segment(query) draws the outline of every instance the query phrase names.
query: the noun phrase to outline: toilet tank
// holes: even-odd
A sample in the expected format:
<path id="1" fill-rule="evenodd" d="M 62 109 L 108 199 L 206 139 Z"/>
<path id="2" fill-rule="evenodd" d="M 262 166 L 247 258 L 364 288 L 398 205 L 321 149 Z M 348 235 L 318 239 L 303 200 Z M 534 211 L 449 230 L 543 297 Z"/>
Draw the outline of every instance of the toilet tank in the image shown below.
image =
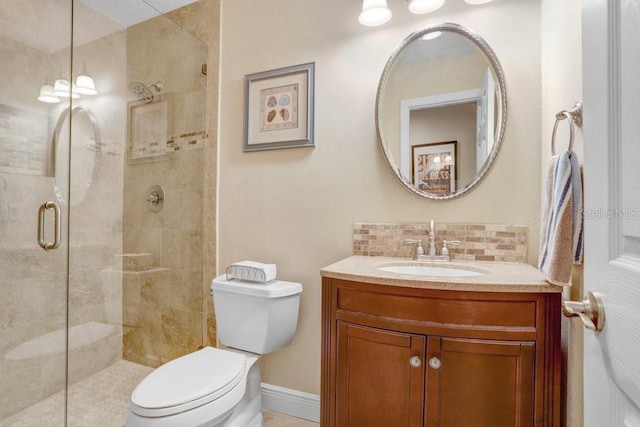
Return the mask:
<path id="1" fill-rule="evenodd" d="M 281 349 L 291 342 L 296 331 L 297 326 L 299 302 L 303 286 L 299 283 L 276 280 L 266 284 L 257 284 L 227 279 L 225 274 L 214 278 L 211 285 L 216 321 L 216 331 L 220 342 L 229 347 L 259 354 L 265 354 Z"/>

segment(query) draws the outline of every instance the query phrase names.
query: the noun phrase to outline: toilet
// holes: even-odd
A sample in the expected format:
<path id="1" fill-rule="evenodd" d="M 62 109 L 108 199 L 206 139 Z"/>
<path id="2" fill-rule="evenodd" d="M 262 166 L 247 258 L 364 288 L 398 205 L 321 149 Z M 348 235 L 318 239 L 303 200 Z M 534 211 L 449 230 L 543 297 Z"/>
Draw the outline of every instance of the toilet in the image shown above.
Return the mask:
<path id="1" fill-rule="evenodd" d="M 132 393 L 130 406 L 126 419 L 126 427 L 210 427 L 214 426 L 237 427 L 262 426 L 261 399 L 261 374 L 257 361 L 261 355 L 281 349 L 291 342 L 296 331 L 300 295 L 302 291 L 302 284 L 277 280 L 266 284 L 256 284 L 227 279 L 226 274 L 215 278 L 211 284 L 219 341 L 228 348 L 222 349 L 207 347 L 171 361 L 154 370 L 138 384 Z"/>

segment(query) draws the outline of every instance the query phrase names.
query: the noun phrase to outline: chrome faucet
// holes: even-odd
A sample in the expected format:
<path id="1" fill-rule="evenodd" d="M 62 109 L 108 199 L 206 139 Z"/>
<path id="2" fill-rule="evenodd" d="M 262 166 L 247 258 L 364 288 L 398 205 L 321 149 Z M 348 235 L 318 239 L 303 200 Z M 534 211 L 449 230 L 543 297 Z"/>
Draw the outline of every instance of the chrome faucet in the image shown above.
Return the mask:
<path id="1" fill-rule="evenodd" d="M 429 244 L 428 255 L 431 256 L 436 256 L 435 237 L 435 228 L 434 221 L 433 218 L 430 222 L 430 225 L 428 237 Z"/>
<path id="2" fill-rule="evenodd" d="M 451 260 L 448 245 L 459 245 L 461 241 L 455 240 L 443 240 L 443 243 L 440 255 L 437 254 L 435 243 L 436 239 L 434 220 L 431 219 L 428 237 L 428 252 L 426 255 L 423 247 L 421 239 L 408 239 L 404 240 L 404 244 L 416 244 L 416 249 L 412 258 L 415 260 L 430 261 L 443 261 L 448 262 Z"/>

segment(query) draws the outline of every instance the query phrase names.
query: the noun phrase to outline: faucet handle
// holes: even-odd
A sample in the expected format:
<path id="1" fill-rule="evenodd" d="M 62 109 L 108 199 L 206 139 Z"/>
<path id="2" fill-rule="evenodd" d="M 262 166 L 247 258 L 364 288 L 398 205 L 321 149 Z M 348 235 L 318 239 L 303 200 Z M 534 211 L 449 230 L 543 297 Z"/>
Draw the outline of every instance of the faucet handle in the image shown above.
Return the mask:
<path id="1" fill-rule="evenodd" d="M 448 244 L 449 245 L 456 246 L 461 244 L 462 243 L 458 240 L 443 240 L 443 244 L 441 252 L 441 255 L 445 256 L 449 256 Z"/>
<path id="2" fill-rule="evenodd" d="M 422 245 L 422 239 L 406 239 L 402 242 L 406 245 L 407 244 L 416 244 L 416 248 L 414 256 L 414 260 L 415 258 L 416 260 L 418 255 L 424 255 L 424 249 Z"/>

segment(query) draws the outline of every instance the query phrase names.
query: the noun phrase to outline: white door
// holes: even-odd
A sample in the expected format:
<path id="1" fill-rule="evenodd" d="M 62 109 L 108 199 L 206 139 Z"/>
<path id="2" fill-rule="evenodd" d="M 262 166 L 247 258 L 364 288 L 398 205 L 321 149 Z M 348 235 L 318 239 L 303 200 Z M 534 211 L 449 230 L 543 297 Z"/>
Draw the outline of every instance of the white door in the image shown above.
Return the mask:
<path id="1" fill-rule="evenodd" d="M 492 149 L 494 144 L 495 113 L 495 82 L 490 68 L 487 68 L 481 89 L 481 93 L 478 99 L 477 104 L 476 143 L 476 171 L 479 172 L 482 168 Z"/>
<path id="2" fill-rule="evenodd" d="M 583 51 L 585 214 L 585 294 L 589 291 L 599 292 L 604 302 L 605 320 L 604 329 L 600 332 L 585 331 L 584 364 L 584 414 L 586 427 L 640 427 L 640 0 L 583 0 Z"/>

